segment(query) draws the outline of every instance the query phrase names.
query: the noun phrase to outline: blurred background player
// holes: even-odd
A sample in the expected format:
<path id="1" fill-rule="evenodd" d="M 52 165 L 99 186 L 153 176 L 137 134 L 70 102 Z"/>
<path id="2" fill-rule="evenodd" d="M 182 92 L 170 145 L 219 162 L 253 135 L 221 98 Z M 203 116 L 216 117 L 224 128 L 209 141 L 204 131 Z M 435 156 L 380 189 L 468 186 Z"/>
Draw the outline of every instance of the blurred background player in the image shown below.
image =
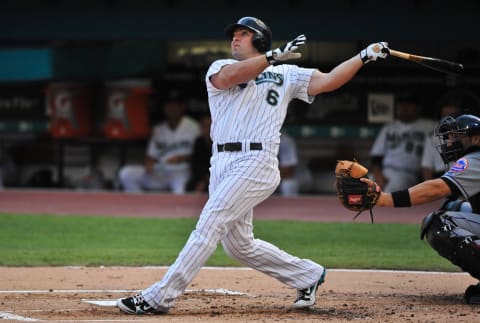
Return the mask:
<path id="1" fill-rule="evenodd" d="M 210 175 L 210 160 L 212 153 L 212 141 L 210 136 L 211 120 L 211 116 L 207 114 L 200 117 L 199 121 L 200 125 L 200 133 L 194 142 L 193 151 L 190 160 L 190 179 L 187 184 L 187 191 L 192 192 L 208 192 L 208 187 Z"/>
<path id="2" fill-rule="evenodd" d="M 281 195 L 286 196 L 294 196 L 298 195 L 299 191 L 299 185 L 298 180 L 296 177 L 296 172 L 298 164 L 298 157 L 297 152 L 296 145 L 293 139 L 288 135 L 284 133 L 281 133 L 278 157 L 279 162 L 279 166 L 281 181 L 278 188 Z"/>
<path id="3" fill-rule="evenodd" d="M 426 138 L 431 136 L 435 125 L 435 121 L 420 118 L 420 107 L 416 97 L 412 95 L 403 95 L 396 98 L 395 113 L 395 120 L 383 126 L 374 142 L 370 154 L 374 179 L 385 192 L 389 192 L 406 188 L 416 184 L 421 180 L 421 160 Z"/>
<path id="4" fill-rule="evenodd" d="M 165 120 L 153 128 L 152 135 L 148 144 L 146 155 L 145 165 L 127 165 L 122 168 L 119 173 L 120 183 L 126 192 L 141 192 L 145 190 L 167 190 L 180 195 L 186 191 L 186 184 L 190 176 L 190 166 L 189 162 L 192 152 L 194 142 L 200 132 L 198 122 L 191 118 L 185 115 L 186 105 L 181 95 L 178 91 L 171 91 L 163 105 L 163 111 Z"/>

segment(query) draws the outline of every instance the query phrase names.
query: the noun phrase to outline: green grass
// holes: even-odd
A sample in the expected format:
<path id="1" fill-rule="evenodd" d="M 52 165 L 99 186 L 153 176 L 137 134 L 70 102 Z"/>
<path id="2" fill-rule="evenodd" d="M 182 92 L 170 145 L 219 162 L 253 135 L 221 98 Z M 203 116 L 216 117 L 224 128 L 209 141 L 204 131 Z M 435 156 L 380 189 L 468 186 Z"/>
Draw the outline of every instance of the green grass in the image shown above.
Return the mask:
<path id="1" fill-rule="evenodd" d="M 170 265 L 175 259 L 196 224 L 196 219 L 117 218 L 110 217 L 32 215 L 0 214 L 0 266 L 81 265 Z M 419 237 L 419 225 L 394 224 L 334 223 L 320 223 L 288 221 L 262 221 L 254 221 L 256 237 L 271 242 L 290 253 L 303 258 L 309 258 L 331 268 L 361 268 L 458 271 L 458 269 L 440 256 L 423 241 Z M 239 266 L 238 262 L 228 257 L 220 246 L 206 265 L 225 266 Z"/>

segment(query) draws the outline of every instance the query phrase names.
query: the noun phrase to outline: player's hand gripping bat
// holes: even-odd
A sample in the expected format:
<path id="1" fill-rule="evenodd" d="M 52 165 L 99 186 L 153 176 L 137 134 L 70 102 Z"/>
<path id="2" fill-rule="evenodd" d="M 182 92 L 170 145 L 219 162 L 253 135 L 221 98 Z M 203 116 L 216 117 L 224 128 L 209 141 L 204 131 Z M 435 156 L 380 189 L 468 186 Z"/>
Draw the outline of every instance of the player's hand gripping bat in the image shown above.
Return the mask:
<path id="1" fill-rule="evenodd" d="M 441 72 L 449 74 L 461 74 L 464 69 L 463 65 L 455 62 L 448 61 L 443 59 L 427 57 L 415 55 L 391 49 L 389 49 L 389 54 L 396 57 L 407 60 L 412 61 L 419 64 L 431 69 Z"/>

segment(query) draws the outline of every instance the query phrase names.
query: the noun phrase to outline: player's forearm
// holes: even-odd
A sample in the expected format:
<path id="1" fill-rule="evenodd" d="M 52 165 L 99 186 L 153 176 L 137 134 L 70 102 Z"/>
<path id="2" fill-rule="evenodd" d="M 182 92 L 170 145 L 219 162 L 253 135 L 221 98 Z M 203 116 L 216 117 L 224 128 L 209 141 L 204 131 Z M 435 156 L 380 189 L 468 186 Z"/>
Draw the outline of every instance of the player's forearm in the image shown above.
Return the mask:
<path id="1" fill-rule="evenodd" d="M 251 80 L 254 79 L 267 68 L 269 64 L 264 54 L 254 57 L 233 63 L 225 66 L 216 74 L 211 78 L 212 82 L 217 88 L 224 89 L 230 88 L 239 84 L 246 83 Z"/>
<path id="2" fill-rule="evenodd" d="M 418 205 L 427 203 L 435 201 L 446 197 L 450 195 L 451 193 L 449 186 L 441 179 L 433 179 L 418 184 L 408 189 L 401 192 L 386 193 L 382 192 L 378 200 L 377 205 L 380 206 L 407 206 L 405 205 L 398 205 L 398 196 L 403 196 L 409 200 L 410 205 Z"/>
<path id="3" fill-rule="evenodd" d="M 191 157 L 190 153 L 185 155 L 176 155 L 169 157 L 166 161 L 166 163 L 171 164 L 176 164 L 183 163 L 189 161 L 190 161 Z"/>
<path id="4" fill-rule="evenodd" d="M 441 179 L 431 179 L 418 184 L 410 188 L 409 190 L 412 202 L 414 205 L 427 203 L 444 198 L 448 197 L 451 193 L 450 187 Z"/>

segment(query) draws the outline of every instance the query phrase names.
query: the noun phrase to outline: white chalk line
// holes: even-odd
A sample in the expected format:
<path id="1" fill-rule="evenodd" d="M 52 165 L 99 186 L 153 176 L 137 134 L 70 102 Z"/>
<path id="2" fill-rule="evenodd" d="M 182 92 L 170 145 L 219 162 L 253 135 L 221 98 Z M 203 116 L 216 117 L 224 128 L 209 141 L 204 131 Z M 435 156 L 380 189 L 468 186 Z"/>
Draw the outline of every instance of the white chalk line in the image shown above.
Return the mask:
<path id="1" fill-rule="evenodd" d="M 431 275 L 429 274 L 440 275 L 468 275 L 467 273 L 461 272 L 451 272 L 429 271 L 411 270 L 377 269 L 351 269 L 327 268 L 327 272 L 347 272 L 370 273 L 395 273 L 418 274 L 424 274 Z M 157 270 L 164 270 L 170 268 L 167 266 L 144 266 L 140 267 L 118 266 L 101 266 L 97 267 L 77 266 L 66 266 L 63 268 L 70 269 L 81 269 L 96 268 L 107 269 L 111 268 L 115 269 L 136 268 L 136 269 Z M 225 267 L 207 266 L 202 268 L 202 270 L 225 271 L 249 271 L 254 269 L 247 267 Z"/>
<path id="2" fill-rule="evenodd" d="M 83 289 L 75 290 L 77 289 L 57 290 L 50 289 L 48 290 L 0 290 L 0 294 L 37 294 L 60 293 L 137 293 L 141 290 L 115 289 L 94 290 L 90 289 Z M 217 289 L 189 289 L 185 290 L 185 293 L 202 293 L 219 294 L 233 296 L 242 296 L 255 297 L 254 295 L 237 291 L 228 290 L 228 289 L 219 288 Z"/>

